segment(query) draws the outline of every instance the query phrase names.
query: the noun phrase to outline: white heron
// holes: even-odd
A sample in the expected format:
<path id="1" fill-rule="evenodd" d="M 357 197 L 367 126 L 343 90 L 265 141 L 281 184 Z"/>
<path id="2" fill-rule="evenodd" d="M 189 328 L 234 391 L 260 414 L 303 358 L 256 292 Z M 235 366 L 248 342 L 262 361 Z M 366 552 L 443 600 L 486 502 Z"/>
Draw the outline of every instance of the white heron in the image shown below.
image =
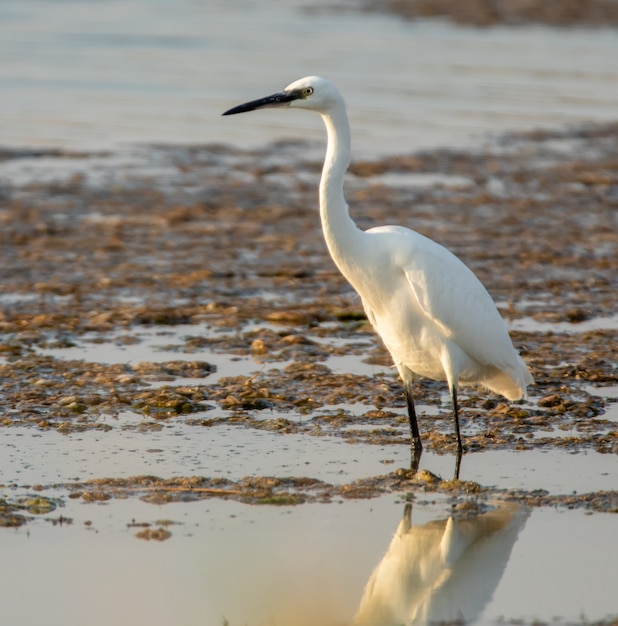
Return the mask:
<path id="1" fill-rule="evenodd" d="M 526 386 L 534 381 L 525 363 L 514 348 L 504 322 L 487 290 L 468 267 L 443 246 L 408 228 L 389 225 L 360 230 L 351 218 L 343 193 L 343 179 L 351 159 L 351 135 L 344 99 L 332 82 L 318 76 L 309 76 L 293 82 L 282 91 L 229 109 L 222 115 L 231 115 L 269 107 L 306 109 L 320 114 L 327 130 L 328 142 L 319 189 L 320 218 L 327 247 L 338 269 L 360 295 L 367 317 L 391 354 L 404 386 L 414 451 L 420 455 L 422 446 L 412 394 L 414 375 L 446 382 L 450 391 L 459 459 L 462 450 L 457 401 L 457 384 L 480 384 L 512 401 L 526 396 Z"/>

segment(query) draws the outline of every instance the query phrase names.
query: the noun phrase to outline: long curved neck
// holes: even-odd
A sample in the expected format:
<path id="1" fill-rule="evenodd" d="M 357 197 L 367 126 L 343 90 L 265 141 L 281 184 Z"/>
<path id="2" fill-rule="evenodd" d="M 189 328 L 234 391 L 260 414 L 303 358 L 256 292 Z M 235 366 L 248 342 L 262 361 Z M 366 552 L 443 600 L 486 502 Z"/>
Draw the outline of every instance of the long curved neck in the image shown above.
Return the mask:
<path id="1" fill-rule="evenodd" d="M 351 136 L 349 123 L 343 102 L 328 112 L 321 115 L 327 130 L 328 142 L 319 190 L 320 212 L 323 231 L 330 254 L 340 270 L 349 281 L 353 282 L 351 274 L 355 265 L 355 253 L 362 254 L 363 237 L 364 233 L 358 228 L 350 216 L 343 192 L 343 179 L 350 162 L 351 152 Z"/>

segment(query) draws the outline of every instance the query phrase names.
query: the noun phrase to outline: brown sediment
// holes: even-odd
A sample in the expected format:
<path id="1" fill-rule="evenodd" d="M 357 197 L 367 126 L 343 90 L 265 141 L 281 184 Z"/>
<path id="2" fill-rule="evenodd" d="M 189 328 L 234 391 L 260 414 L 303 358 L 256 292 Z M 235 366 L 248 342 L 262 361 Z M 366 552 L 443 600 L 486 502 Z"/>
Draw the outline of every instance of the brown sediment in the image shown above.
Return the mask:
<path id="1" fill-rule="evenodd" d="M 600 491 L 576 494 L 551 494 L 543 489 L 531 490 L 498 489 L 459 479 L 445 480 L 425 470 L 416 471 L 399 469 L 391 473 L 357 480 L 346 484 L 333 484 L 306 477 L 251 476 L 235 481 L 227 479 L 190 476 L 165 479 L 154 476 L 138 476 L 120 479 L 104 478 L 54 486 L 67 490 L 70 498 L 90 502 L 102 502 L 117 498 L 137 497 L 146 502 L 159 505 L 175 502 L 191 502 L 214 498 L 238 501 L 247 504 L 289 506 L 312 502 L 330 503 L 344 500 L 373 498 L 387 494 L 397 494 L 420 501 L 442 495 L 458 510 L 465 512 L 468 502 L 484 503 L 502 501 L 516 502 L 526 506 L 548 506 L 618 513 L 618 491 Z M 0 524 L 5 525 L 18 525 L 27 521 L 18 511 L 37 515 L 52 510 L 31 508 L 22 499 L 0 503 Z M 173 524 L 159 521 L 158 526 Z M 22 518 L 19 523 L 11 522 L 16 518 Z"/>
<path id="2" fill-rule="evenodd" d="M 325 364 L 329 358 L 348 354 L 368 363 L 389 364 L 389 357 L 367 323 L 359 301 L 334 267 L 323 242 L 316 205 L 320 162 L 303 161 L 298 145 L 278 145 L 247 153 L 217 146 L 152 148 L 151 161 L 115 185 L 95 184 L 84 174 L 46 183 L 5 184 L 0 205 L 0 427 L 22 426 L 61 432 L 115 428 L 108 418 L 126 411 L 149 418 L 139 426 L 145 434 L 163 420 L 182 420 L 198 429 L 225 426 L 339 438 L 349 443 L 409 445 L 405 415 L 401 387 L 395 374 L 358 375 L 335 373 Z M 529 402 L 507 404 L 499 397 L 471 390 L 461 398 L 462 425 L 468 450 L 561 448 L 618 454 L 618 432 L 607 411 L 616 400 L 602 390 L 617 383 L 615 296 L 617 289 L 618 125 L 609 125 L 506 136 L 490 148 L 473 152 L 442 150 L 352 163 L 346 192 L 355 218 L 362 227 L 391 222 L 411 226 L 451 249 L 473 269 L 495 298 L 507 319 L 547 323 L 542 328 L 512 332 L 513 341 L 532 369 L 536 382 Z M 277 504 L 338 497 L 367 497 L 398 489 L 390 475 L 344 486 L 277 483 L 274 487 L 244 482 L 221 486 L 132 485 L 123 490 L 163 499 L 198 494 Z M 42 355 L 41 349 L 91 344 L 93 348 L 111 341 L 127 349 L 127 363 L 107 364 Z M 129 357 L 144 328 L 160 331 L 163 345 L 172 333 L 178 360 L 136 363 Z M 437 415 L 421 419 L 425 448 L 445 454 L 455 451 L 447 405 Z M 255 358 L 257 373 L 210 380 L 214 370 L 207 353 Z M 402 174 L 437 173 L 446 178 L 433 186 L 384 185 L 375 177 L 388 171 Z M 443 385 L 419 379 L 415 389 L 420 402 L 439 406 Z M 83 499 L 103 499 L 121 486 L 83 487 Z M 614 511 L 616 501 L 601 495 L 594 506 Z M 12 508 L 2 523 L 18 523 L 23 514 Z M 59 153 L 51 156 L 64 162 L 88 156 Z M 450 185 L 448 176 L 464 177 L 470 184 Z M 523 495 L 529 501 L 549 503 L 548 496 Z M 172 173 L 162 179 L 156 171 L 162 163 Z M 2 159 L 24 156 L 5 150 Z M 572 502 L 587 506 L 583 495 Z M 173 335 L 182 323 L 183 338 Z"/>
<path id="3" fill-rule="evenodd" d="M 618 3 L 614 0 L 562 0 L 558 2 L 548 2 L 541 0 L 363 0 L 359 2 L 349 3 L 345 6 L 356 6 L 366 10 L 391 13 L 406 19 L 434 18 L 447 19 L 459 24 L 486 27 L 496 25 L 516 26 L 535 24 L 542 24 L 557 27 L 616 27 L 618 23 Z"/>

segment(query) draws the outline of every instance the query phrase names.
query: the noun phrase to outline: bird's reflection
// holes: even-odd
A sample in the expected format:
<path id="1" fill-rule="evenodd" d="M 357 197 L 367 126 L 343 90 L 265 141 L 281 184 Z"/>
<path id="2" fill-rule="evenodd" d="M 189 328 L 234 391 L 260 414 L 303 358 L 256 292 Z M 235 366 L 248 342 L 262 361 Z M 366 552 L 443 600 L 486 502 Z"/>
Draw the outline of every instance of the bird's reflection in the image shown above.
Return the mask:
<path id="1" fill-rule="evenodd" d="M 454 475 L 454 480 L 458 480 L 460 475 L 461 464 L 462 458 L 462 450 L 458 448 L 456 456 L 456 461 Z"/>
<path id="2" fill-rule="evenodd" d="M 514 544 L 527 519 L 527 512 L 517 505 L 505 504 L 483 513 L 461 518 L 454 516 L 416 526 L 412 526 L 412 504 L 406 504 L 403 518 L 386 553 L 373 572 L 365 588 L 354 622 L 354 626 L 399 626 L 403 624 L 421 624 L 435 622 L 469 622 L 476 619 L 491 598 L 504 570 Z"/>

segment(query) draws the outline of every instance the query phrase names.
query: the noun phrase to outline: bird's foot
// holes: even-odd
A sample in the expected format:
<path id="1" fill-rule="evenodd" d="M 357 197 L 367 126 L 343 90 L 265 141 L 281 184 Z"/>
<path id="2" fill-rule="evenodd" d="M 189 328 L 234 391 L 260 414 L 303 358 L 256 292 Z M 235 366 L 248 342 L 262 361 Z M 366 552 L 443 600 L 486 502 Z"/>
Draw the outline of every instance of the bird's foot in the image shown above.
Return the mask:
<path id="1" fill-rule="evenodd" d="M 420 460 L 422 455 L 422 447 L 419 440 L 419 445 L 417 446 L 414 442 L 411 448 L 411 469 L 413 473 L 417 472 L 420 464 Z"/>

